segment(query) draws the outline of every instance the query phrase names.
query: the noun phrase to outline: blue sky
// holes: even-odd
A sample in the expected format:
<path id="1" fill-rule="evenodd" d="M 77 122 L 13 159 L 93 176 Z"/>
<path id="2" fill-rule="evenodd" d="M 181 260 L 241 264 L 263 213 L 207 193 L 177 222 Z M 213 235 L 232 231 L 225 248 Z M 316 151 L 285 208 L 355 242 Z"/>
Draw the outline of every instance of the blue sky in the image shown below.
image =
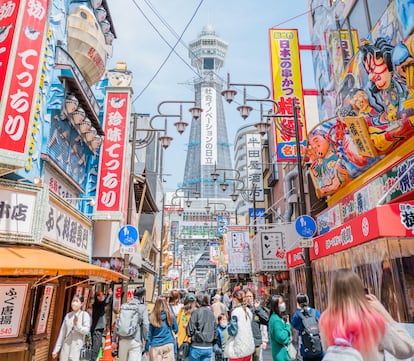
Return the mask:
<path id="1" fill-rule="evenodd" d="M 259 83 L 271 86 L 270 63 L 268 29 L 276 26 L 282 28 L 298 28 L 300 44 L 309 44 L 307 0 L 143 0 L 117 0 L 109 3 L 117 37 L 114 41 L 113 54 L 109 67 L 114 67 L 117 61 L 125 61 L 133 74 L 134 104 L 136 112 L 155 114 L 159 102 L 167 100 L 194 100 L 194 95 L 191 84 L 195 74 L 191 69 L 187 48 L 179 42 L 175 49 L 180 56 L 173 53 L 167 58 L 179 35 L 186 45 L 196 38 L 205 25 L 211 24 L 222 39 L 228 43 L 229 47 L 225 63 L 220 73 L 223 79 L 229 71 L 233 83 Z M 165 172 L 173 175 L 166 177 L 166 191 L 174 191 L 183 178 L 187 144 L 189 137 L 189 127 L 181 137 L 176 131 L 171 118 L 169 122 L 168 132 L 174 139 L 171 146 L 166 150 Z M 227 123 L 229 142 L 233 145 L 235 132 L 247 123 L 257 121 L 253 114 L 244 122 L 233 105 L 224 104 Z M 304 88 L 314 88 L 313 74 L 309 52 L 301 52 Z M 185 109 L 186 121 L 190 121 L 189 113 Z M 172 108 L 170 112 L 177 114 L 177 108 Z M 163 120 L 157 125 L 163 126 Z M 157 31 L 150 25 L 151 21 Z"/>

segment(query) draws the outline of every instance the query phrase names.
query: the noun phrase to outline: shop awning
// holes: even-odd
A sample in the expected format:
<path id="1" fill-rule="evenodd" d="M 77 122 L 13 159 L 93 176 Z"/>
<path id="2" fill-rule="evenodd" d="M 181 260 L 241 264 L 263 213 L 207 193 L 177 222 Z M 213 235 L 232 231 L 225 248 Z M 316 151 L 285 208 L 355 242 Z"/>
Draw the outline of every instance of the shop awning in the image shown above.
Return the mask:
<path id="1" fill-rule="evenodd" d="M 117 281 L 122 278 L 127 279 L 128 277 L 117 272 L 100 267 L 46 250 L 32 247 L 20 247 L 0 247 L 0 276 L 76 276 L 103 279 L 109 281 Z"/>

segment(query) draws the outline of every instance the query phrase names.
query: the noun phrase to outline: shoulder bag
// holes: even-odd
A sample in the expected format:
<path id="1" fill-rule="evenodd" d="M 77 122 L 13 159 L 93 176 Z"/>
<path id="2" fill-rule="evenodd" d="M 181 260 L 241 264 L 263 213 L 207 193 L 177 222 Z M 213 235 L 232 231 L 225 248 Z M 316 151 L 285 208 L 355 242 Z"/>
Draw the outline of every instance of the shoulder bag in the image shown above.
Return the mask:
<path id="1" fill-rule="evenodd" d="M 92 354 L 91 349 L 91 339 L 89 333 L 85 338 L 84 343 L 81 348 L 80 351 L 80 356 L 79 360 L 82 361 L 90 361 L 91 359 Z M 82 321 L 81 325 L 83 325 L 83 315 L 85 311 L 82 311 Z"/>

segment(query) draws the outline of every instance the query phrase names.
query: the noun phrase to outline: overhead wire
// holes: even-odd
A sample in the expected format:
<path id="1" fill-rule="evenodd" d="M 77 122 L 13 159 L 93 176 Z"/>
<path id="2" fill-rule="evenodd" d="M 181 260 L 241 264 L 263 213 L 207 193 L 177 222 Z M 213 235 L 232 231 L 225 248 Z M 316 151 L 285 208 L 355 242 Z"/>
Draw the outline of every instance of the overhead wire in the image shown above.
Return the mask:
<path id="1" fill-rule="evenodd" d="M 157 33 L 167 44 L 171 49 L 167 56 L 158 68 L 154 75 L 151 78 L 137 96 L 133 99 L 132 103 L 134 103 L 145 91 L 151 84 L 157 76 L 169 59 L 173 52 L 182 60 L 183 60 L 185 64 L 189 66 L 192 71 L 196 73 L 197 77 L 199 75 L 179 54 L 175 52 L 175 49 L 180 42 L 184 34 L 193 20 L 199 9 L 204 1 L 205 0 L 201 0 L 187 24 L 178 39 L 175 43 L 173 47 L 167 41 L 162 35 L 137 3 L 136 0 L 131 0 L 144 17 Z"/>

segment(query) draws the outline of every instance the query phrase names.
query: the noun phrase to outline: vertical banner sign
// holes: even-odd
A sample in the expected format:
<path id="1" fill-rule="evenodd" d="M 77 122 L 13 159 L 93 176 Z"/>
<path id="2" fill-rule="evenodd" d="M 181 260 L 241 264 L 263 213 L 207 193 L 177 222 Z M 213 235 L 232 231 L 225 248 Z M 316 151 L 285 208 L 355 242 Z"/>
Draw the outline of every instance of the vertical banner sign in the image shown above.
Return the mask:
<path id="1" fill-rule="evenodd" d="M 30 136 L 31 125 L 34 118 L 36 90 L 39 85 L 40 65 L 45 36 L 48 10 L 48 0 L 16 1 L 11 1 L 2 2 L 0 16 L 1 35 L 0 40 L 0 89 L 1 93 L 0 110 L 0 152 L 14 152 L 18 154 L 25 154 Z"/>
<path id="2" fill-rule="evenodd" d="M 295 98 L 296 104 L 301 110 L 297 112 L 299 125 L 299 135 L 301 146 L 304 149 L 306 145 L 306 132 L 301 69 L 299 48 L 298 33 L 297 29 L 269 29 L 273 93 L 274 99 L 278 106 L 278 114 L 287 115 L 291 117 L 285 117 L 275 118 L 275 145 L 277 162 L 291 162 L 296 161 L 295 126 L 293 116 L 293 108 L 292 103 Z"/>
<path id="3" fill-rule="evenodd" d="M 21 325 L 28 284 L 9 284 L 0 284 L 0 338 L 10 338 L 19 336 L 20 325 Z"/>
<path id="4" fill-rule="evenodd" d="M 214 166 L 217 161 L 217 124 L 216 113 L 217 109 L 216 102 L 216 90 L 212 87 L 201 87 L 201 106 L 203 110 L 201 114 L 201 165 Z"/>
<path id="5" fill-rule="evenodd" d="M 359 43 L 357 30 L 333 30 L 325 33 L 325 41 L 328 46 L 328 49 L 332 60 L 331 63 L 331 72 L 335 80 L 338 84 L 342 80 L 345 67 L 349 62 L 353 56 L 358 50 L 358 45 Z"/>
<path id="6" fill-rule="evenodd" d="M 128 118 L 130 92 L 108 91 L 106 97 L 106 109 L 104 117 L 104 127 L 106 136 L 101 147 L 101 153 L 99 170 L 100 174 L 98 179 L 96 212 L 121 212 L 123 208 L 123 197 L 125 184 L 124 173 L 125 150 L 126 136 L 126 129 Z"/>
<path id="7" fill-rule="evenodd" d="M 246 157 L 247 165 L 247 183 L 249 198 L 251 201 L 254 199 L 259 202 L 264 202 L 263 174 L 262 165 L 261 140 L 260 134 L 252 134 L 246 134 L 246 145 L 247 153 Z M 255 199 L 253 196 L 253 191 L 255 191 Z"/>
<path id="8" fill-rule="evenodd" d="M 250 248 L 248 230 L 233 230 L 235 229 L 229 231 L 227 240 L 228 260 L 228 273 L 232 274 L 243 273 L 251 273 L 251 269 Z"/>
<path id="9" fill-rule="evenodd" d="M 44 288 L 44 292 L 42 298 L 38 316 L 37 324 L 35 332 L 36 335 L 42 334 L 46 332 L 47 323 L 49 318 L 49 314 L 53 293 L 54 287 L 51 285 L 46 285 Z"/>

